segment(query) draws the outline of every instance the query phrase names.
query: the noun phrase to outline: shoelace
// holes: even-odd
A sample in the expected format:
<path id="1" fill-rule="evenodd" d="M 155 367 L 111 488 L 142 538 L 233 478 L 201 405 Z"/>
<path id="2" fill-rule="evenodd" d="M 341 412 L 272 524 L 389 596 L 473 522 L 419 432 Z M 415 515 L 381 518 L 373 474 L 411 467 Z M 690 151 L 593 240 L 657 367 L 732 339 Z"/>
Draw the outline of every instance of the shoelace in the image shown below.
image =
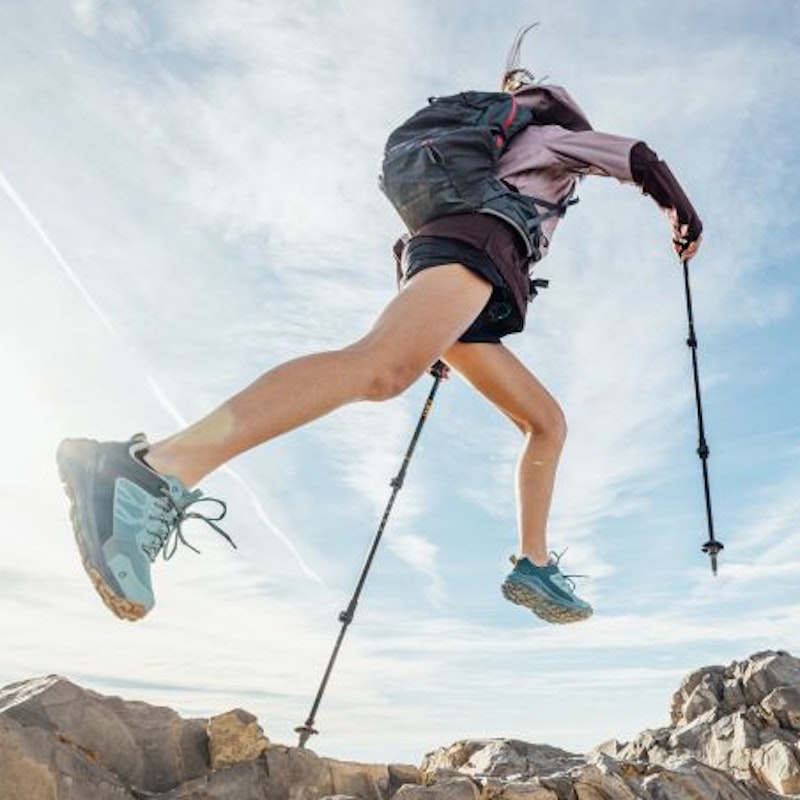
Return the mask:
<path id="1" fill-rule="evenodd" d="M 589 579 L 589 576 L 582 574 L 565 574 L 560 571 L 559 564 L 561 560 L 568 548 L 564 548 L 560 553 L 554 551 L 550 551 L 550 564 L 559 568 L 558 575 L 553 577 L 560 577 L 564 579 L 564 583 L 568 584 L 569 590 L 574 594 L 576 587 L 574 580 L 576 578 Z M 516 554 L 510 557 L 511 564 L 516 564 L 518 560 Z"/>
<path id="2" fill-rule="evenodd" d="M 589 576 L 582 574 L 566 574 L 561 572 L 559 566 L 560 560 L 566 552 L 568 548 L 564 548 L 559 554 L 554 551 L 550 551 L 551 563 L 559 569 L 559 573 L 564 579 L 565 583 L 567 583 L 573 594 L 576 588 L 574 580 L 575 578 L 588 579 Z"/>
<path id="3" fill-rule="evenodd" d="M 179 543 L 198 553 L 202 552 L 185 538 L 181 526 L 187 519 L 198 519 L 204 522 L 219 534 L 236 550 L 237 546 L 228 533 L 216 524 L 226 515 L 227 507 L 224 501 L 214 498 L 203 497 L 201 491 L 197 490 L 184 494 L 180 502 L 176 502 L 167 488 L 163 488 L 163 496 L 154 502 L 148 521 L 154 525 L 147 532 L 152 542 L 141 545 L 142 549 L 151 561 L 155 561 L 160 551 L 166 561 L 176 553 Z M 217 516 L 208 516 L 195 511 L 187 513 L 187 507 L 201 502 L 217 504 L 220 510 Z"/>

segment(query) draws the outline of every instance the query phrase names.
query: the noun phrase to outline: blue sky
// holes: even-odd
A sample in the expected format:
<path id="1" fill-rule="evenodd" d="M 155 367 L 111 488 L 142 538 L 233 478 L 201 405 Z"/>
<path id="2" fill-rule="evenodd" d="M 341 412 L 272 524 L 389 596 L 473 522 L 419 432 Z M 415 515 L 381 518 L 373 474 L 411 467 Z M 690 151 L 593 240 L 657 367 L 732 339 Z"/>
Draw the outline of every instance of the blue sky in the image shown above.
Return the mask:
<path id="1" fill-rule="evenodd" d="M 519 436 L 457 378 L 442 387 L 318 718 L 317 751 L 342 758 L 417 761 L 425 751 L 466 736 L 511 736 L 579 750 L 667 722 L 671 694 L 686 671 L 772 647 L 797 651 L 800 508 L 798 232 L 800 5 L 784 0 L 705 2 L 537 2 L 460 0 L 187 3 L 9 0 L 2 5 L 0 168 L 0 339 L 5 456 L 1 469 L 0 684 L 54 671 L 95 689 L 207 716 L 241 705 L 257 713 L 272 739 L 293 744 L 293 727 L 304 721 L 403 450 L 430 384 L 426 377 L 395 402 L 352 407 L 243 457 L 201 487 L 229 502 L 227 525 L 240 550 L 197 530 L 200 558 L 188 551 L 154 569 L 159 605 L 143 623 L 123 624 L 105 611 L 80 568 L 52 455 L 63 436 L 122 438 L 142 429 L 154 439 L 199 416 L 268 367 L 292 356 L 345 344 L 363 332 L 395 289 L 389 248 L 400 227 L 374 182 L 386 133 L 431 94 L 495 86 L 513 32 L 526 21 L 542 21 L 524 51 L 535 73 L 570 88 L 598 129 L 644 139 L 673 167 L 705 219 L 705 243 L 692 268 L 717 530 L 726 547 L 716 581 L 698 547 L 706 537 L 681 279 L 664 220 L 650 200 L 611 180 L 587 179 L 541 270 L 552 286 L 536 301 L 528 331 L 507 341 L 563 403 L 571 429 L 553 509 L 551 540 L 572 570 L 592 576 L 579 585 L 598 610 L 592 621 L 563 629 L 547 627 L 502 599 L 498 589 L 515 544 L 512 477 Z"/>

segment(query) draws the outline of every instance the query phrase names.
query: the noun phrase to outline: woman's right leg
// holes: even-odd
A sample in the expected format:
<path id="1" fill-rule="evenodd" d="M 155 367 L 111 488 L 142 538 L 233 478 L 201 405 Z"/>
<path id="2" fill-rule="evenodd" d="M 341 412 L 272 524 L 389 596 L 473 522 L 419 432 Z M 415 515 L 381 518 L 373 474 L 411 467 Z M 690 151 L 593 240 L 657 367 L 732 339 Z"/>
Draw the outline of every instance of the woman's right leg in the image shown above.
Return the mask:
<path id="1" fill-rule="evenodd" d="M 185 486 L 192 486 L 209 473 L 238 454 L 315 419 L 345 404 L 359 400 L 383 400 L 399 394 L 430 367 L 457 339 L 478 315 L 490 296 L 493 287 L 460 264 L 449 264 L 425 270 L 414 276 L 388 305 L 365 337 L 343 349 L 298 358 L 274 368 L 197 423 L 169 438 L 151 446 L 147 456 L 147 463 L 159 473 L 176 476 Z"/>

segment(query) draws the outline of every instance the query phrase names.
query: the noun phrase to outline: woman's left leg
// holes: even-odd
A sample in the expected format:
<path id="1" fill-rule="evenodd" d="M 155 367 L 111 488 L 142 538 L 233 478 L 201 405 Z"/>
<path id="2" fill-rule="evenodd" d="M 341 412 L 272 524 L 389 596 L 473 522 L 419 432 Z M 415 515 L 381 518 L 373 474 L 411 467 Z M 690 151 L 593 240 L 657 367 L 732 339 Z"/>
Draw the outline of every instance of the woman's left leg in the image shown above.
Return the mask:
<path id="1" fill-rule="evenodd" d="M 444 355 L 444 360 L 515 423 L 526 439 L 518 462 L 516 481 L 520 546 L 514 568 L 502 584 L 503 595 L 511 601 L 526 607 L 548 622 L 565 623 L 583 620 L 592 614 L 592 606 L 576 596 L 571 581 L 560 572 L 557 560 L 550 561 L 547 545 L 547 523 L 553 494 L 556 472 L 566 435 L 566 424 L 560 406 L 529 370 L 502 344 L 457 343 Z"/>

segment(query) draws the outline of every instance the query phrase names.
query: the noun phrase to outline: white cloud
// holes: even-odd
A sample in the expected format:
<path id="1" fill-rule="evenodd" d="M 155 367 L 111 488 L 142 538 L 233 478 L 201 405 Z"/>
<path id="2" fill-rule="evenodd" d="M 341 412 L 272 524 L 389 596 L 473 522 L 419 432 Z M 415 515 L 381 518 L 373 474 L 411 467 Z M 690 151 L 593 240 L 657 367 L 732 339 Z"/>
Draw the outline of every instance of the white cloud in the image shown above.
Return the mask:
<path id="1" fill-rule="evenodd" d="M 3 376 L 14 389 L 1 397 L 7 453 L 0 479 L 7 516 L 0 540 L 16 561 L 3 564 L 0 633 L 7 642 L 0 679 L 62 670 L 95 686 L 205 714 L 247 704 L 285 741 L 304 716 L 336 632 L 336 613 L 348 593 L 361 546 L 379 521 L 428 383 L 389 405 L 354 407 L 237 461 L 270 519 L 297 550 L 294 556 L 265 532 L 249 492 L 220 473 L 203 487 L 228 499 L 238 553 L 200 533 L 201 559 L 188 554 L 156 569 L 159 606 L 143 626 L 121 626 L 104 611 L 78 565 L 52 460 L 53 445 L 65 434 L 119 435 L 142 427 L 160 436 L 175 424 L 145 383 L 151 374 L 182 416 L 193 419 L 274 363 L 301 353 L 337 346 L 363 333 L 394 288 L 388 248 L 397 226 L 374 181 L 385 132 L 430 93 L 494 80 L 507 38 L 531 9 L 513 1 L 501 20 L 480 2 L 363 4 L 193 3 L 193 7 L 74 1 L 71 21 L 12 2 L 19 21 L 0 57 L 0 91 L 7 113 L 0 139 L 0 166 L 123 342 L 109 336 L 44 241 L 15 206 L 0 197 Z M 385 543 L 397 558 L 379 562 L 325 702 L 321 748 L 349 757 L 414 758 L 426 736 L 431 747 L 465 735 L 511 732 L 574 747 L 646 723 L 667 710 L 668 694 L 684 670 L 767 646 L 794 646 L 796 610 L 785 598 L 796 571 L 796 437 L 780 400 L 793 385 L 796 294 L 789 256 L 797 250 L 793 193 L 783 178 L 797 165 L 794 51 L 770 30 L 791 30 L 787 6 L 725 8 L 734 25 L 657 3 L 633 14 L 549 6 L 529 58 L 569 86 L 600 126 L 645 137 L 675 168 L 708 222 L 705 246 L 692 266 L 709 424 L 737 444 L 714 450 L 715 499 L 729 527 L 718 580 L 684 543 L 696 521 L 685 464 L 695 447 L 682 289 L 664 223 L 649 201 L 610 181 L 587 181 L 541 272 L 554 282 L 533 307 L 530 329 L 511 345 L 564 403 L 571 430 L 554 506 L 553 544 L 568 544 L 567 569 L 594 575 L 585 587 L 599 608 L 595 621 L 568 629 L 546 629 L 484 585 L 502 572 L 500 543 L 511 546 L 517 432 L 456 382 L 442 391 L 398 502 Z M 760 410 L 745 385 L 776 401 Z M 758 470 L 743 465 L 756 452 L 766 466 Z M 771 434 L 779 459 L 763 458 Z"/>
<path id="2" fill-rule="evenodd" d="M 389 547 L 396 555 L 413 568 L 423 574 L 429 581 L 427 595 L 434 606 L 441 606 L 446 591 L 437 564 L 437 559 L 440 549 L 429 540 L 423 537 L 412 534 L 395 534 L 389 543 Z"/>

